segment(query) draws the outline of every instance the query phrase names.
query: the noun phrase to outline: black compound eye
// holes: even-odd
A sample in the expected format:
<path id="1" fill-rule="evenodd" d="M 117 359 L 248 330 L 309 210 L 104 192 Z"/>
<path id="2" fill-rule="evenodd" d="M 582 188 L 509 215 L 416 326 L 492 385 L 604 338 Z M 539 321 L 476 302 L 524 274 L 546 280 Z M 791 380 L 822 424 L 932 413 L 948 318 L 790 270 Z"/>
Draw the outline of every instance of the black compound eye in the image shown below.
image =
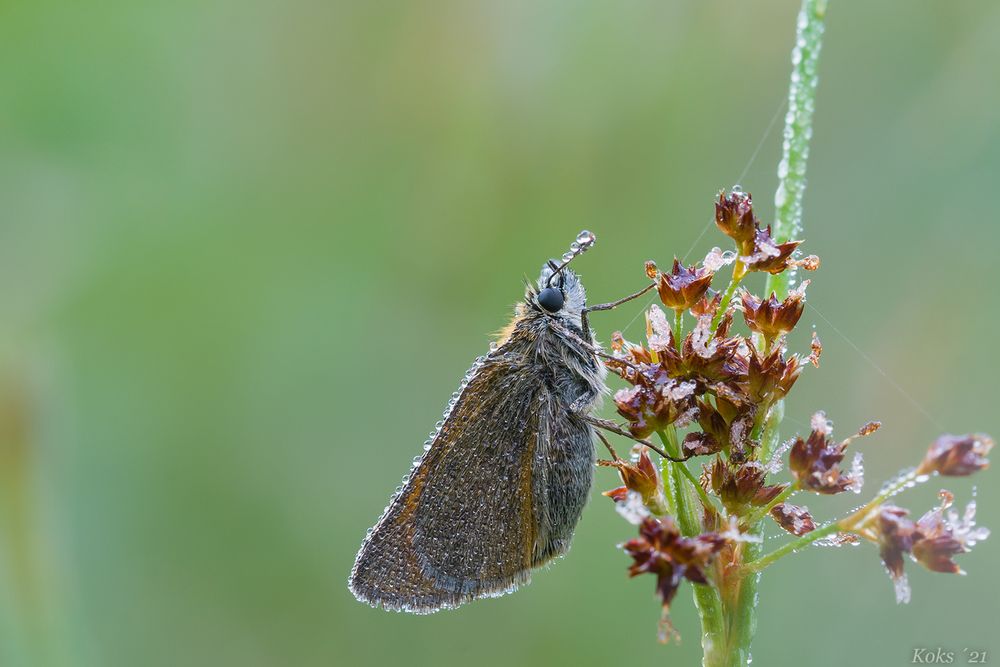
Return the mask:
<path id="1" fill-rule="evenodd" d="M 564 297 L 560 289 L 552 287 L 547 287 L 539 292 L 537 296 L 537 302 L 542 308 L 551 313 L 556 313 L 564 306 Z"/>

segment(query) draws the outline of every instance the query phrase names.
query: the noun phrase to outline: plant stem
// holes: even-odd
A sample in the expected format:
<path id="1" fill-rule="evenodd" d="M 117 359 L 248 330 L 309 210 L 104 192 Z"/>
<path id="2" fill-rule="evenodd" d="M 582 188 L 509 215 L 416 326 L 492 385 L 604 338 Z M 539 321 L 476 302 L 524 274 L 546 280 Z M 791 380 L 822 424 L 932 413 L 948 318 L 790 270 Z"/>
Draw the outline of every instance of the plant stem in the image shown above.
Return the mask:
<path id="1" fill-rule="evenodd" d="M 670 502 L 675 512 L 681 532 L 686 536 L 698 535 L 701 531 L 701 523 L 697 513 L 692 505 L 692 499 L 685 483 L 685 477 L 704 495 L 704 491 L 684 464 L 663 459 L 664 477 L 669 480 L 668 489 L 671 497 Z M 702 641 L 703 653 L 706 657 L 704 664 L 709 666 L 708 656 L 716 654 L 721 646 L 725 645 L 725 629 L 722 605 L 718 590 L 714 586 L 695 584 L 693 588 L 693 595 L 702 625 Z M 674 456 L 679 452 L 676 431 L 672 426 L 665 431 L 657 432 L 666 449 Z M 706 495 L 703 500 L 711 505 Z"/>
<path id="2" fill-rule="evenodd" d="M 792 52 L 792 71 L 789 88 L 789 105 L 783 137 L 783 156 L 778 168 L 779 183 L 775 196 L 776 215 L 771 236 L 780 243 L 802 233 L 802 200 L 806 185 L 805 175 L 812 129 L 812 119 L 817 81 L 817 66 L 828 0 L 803 0 L 797 22 L 796 42 Z M 702 664 L 713 667 L 733 667 L 747 664 L 750 658 L 750 646 L 756 626 L 757 590 L 760 570 L 781 556 L 837 530 L 837 525 L 833 524 L 811 533 L 764 557 L 759 556 L 763 546 L 757 543 L 744 543 L 739 552 L 739 560 L 745 564 L 723 583 L 726 589 L 721 598 L 724 604 L 725 634 L 724 654 L 707 651 Z M 779 403 L 774 406 L 763 427 L 762 456 L 768 458 L 777 441 L 783 408 Z M 786 296 L 794 276 L 792 270 L 768 277 L 764 294 L 774 292 L 780 299 Z M 734 278 L 722 300 L 727 305 L 738 285 L 737 272 L 734 266 Z M 759 536 L 763 525 L 758 521 L 750 526 L 751 533 Z"/>
<path id="3" fill-rule="evenodd" d="M 698 494 L 699 498 L 706 507 L 714 507 L 714 504 L 710 497 L 697 479 L 684 463 L 676 462 L 671 470 L 675 467 L 680 470 L 681 474 L 687 479 Z M 680 448 L 676 432 L 673 426 L 669 426 L 665 432 L 658 430 L 658 435 L 665 446 L 669 454 L 677 458 L 681 458 Z M 665 463 L 673 463 L 666 460 Z"/>
<path id="4" fill-rule="evenodd" d="M 796 44 L 792 52 L 793 69 L 789 87 L 788 108 L 783 136 L 783 156 L 778 168 L 779 183 L 775 196 L 775 218 L 772 228 L 772 237 L 779 242 L 786 241 L 802 233 L 802 205 L 806 184 L 806 167 L 808 158 L 817 83 L 817 66 L 820 53 L 828 0 L 803 0 L 797 23 Z M 765 293 L 775 292 L 779 299 L 786 297 L 795 270 L 768 276 Z"/>
<path id="5" fill-rule="evenodd" d="M 713 333 L 718 326 L 728 307 L 736 290 L 746 273 L 746 267 L 738 258 L 735 262 L 731 280 L 724 293 L 718 308 L 712 320 L 711 328 Z"/>
<path id="6" fill-rule="evenodd" d="M 678 352 L 683 352 L 683 341 L 682 337 L 683 331 L 683 310 L 675 310 L 674 335 L 676 345 Z"/>
<path id="7" fill-rule="evenodd" d="M 745 573 L 754 573 L 759 572 L 780 558 L 796 551 L 824 537 L 841 530 L 841 522 L 834 521 L 776 549 L 767 555 L 745 563 L 742 568 Z"/>
<path id="8" fill-rule="evenodd" d="M 797 490 L 795 486 L 789 486 L 771 501 L 766 505 L 750 515 L 746 522 L 750 525 L 753 525 L 767 516 L 774 507 L 782 503 Z"/>

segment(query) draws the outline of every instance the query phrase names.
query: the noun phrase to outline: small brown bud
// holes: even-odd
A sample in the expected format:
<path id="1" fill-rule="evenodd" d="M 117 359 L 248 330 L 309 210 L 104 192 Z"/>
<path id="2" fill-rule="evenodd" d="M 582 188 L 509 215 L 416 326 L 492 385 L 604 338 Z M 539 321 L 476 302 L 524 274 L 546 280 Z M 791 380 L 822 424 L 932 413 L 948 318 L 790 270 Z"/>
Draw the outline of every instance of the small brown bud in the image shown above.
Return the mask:
<path id="1" fill-rule="evenodd" d="M 637 445 L 633 452 L 634 461 L 615 460 L 611 461 L 599 460 L 598 465 L 617 468 L 625 486 L 604 493 L 617 502 L 626 500 L 628 490 L 639 493 L 647 507 L 656 513 L 665 513 L 667 505 L 663 492 L 663 486 L 659 471 L 650 458 L 646 447 L 642 445 Z"/>
<path id="2" fill-rule="evenodd" d="M 647 276 L 650 280 L 656 280 L 658 274 L 658 270 L 655 262 L 651 260 L 647 260 L 645 263 L 645 272 Z"/>
<path id="3" fill-rule="evenodd" d="M 989 461 L 985 458 L 994 445 L 993 439 L 984 434 L 968 434 L 959 436 L 947 434 L 940 437 L 932 444 L 918 470 L 919 475 L 937 472 L 944 476 L 966 476 L 988 467 Z"/>
<path id="4" fill-rule="evenodd" d="M 863 425 L 858 431 L 858 435 L 864 437 L 872 434 L 878 430 L 882 425 L 880 421 L 870 421 Z"/>
<path id="5" fill-rule="evenodd" d="M 758 223 L 754 215 L 752 207 L 752 198 L 749 193 L 737 192 L 726 193 L 722 191 L 715 206 L 715 221 L 720 230 L 735 241 L 742 254 L 749 254 L 752 250 L 754 237 Z"/>
<path id="6" fill-rule="evenodd" d="M 675 310 L 686 310 L 694 305 L 703 297 L 710 287 L 714 274 L 704 267 L 691 266 L 686 268 L 675 258 L 672 269 L 669 273 L 659 273 L 657 287 L 660 298 L 664 305 Z"/>
<path id="7" fill-rule="evenodd" d="M 810 513 L 806 507 L 782 503 L 771 509 L 770 514 L 775 521 L 782 528 L 793 535 L 801 536 L 815 529 L 815 525 Z"/>
<path id="8" fill-rule="evenodd" d="M 819 367 L 819 362 L 823 349 L 821 341 L 816 332 L 813 330 L 810 347 L 811 351 L 807 359 L 814 367 Z"/>
<path id="9" fill-rule="evenodd" d="M 848 490 L 859 492 L 863 477 L 860 454 L 856 455 L 850 472 L 844 472 L 839 468 L 847 447 L 855 438 L 872 433 L 877 429 L 874 422 L 868 423 L 856 434 L 839 443 L 834 443 L 830 435 L 832 429 L 821 411 L 812 417 L 813 428 L 807 440 L 798 436 L 792 445 L 789 457 L 789 466 L 800 488 L 823 494 L 836 494 Z"/>
<path id="10" fill-rule="evenodd" d="M 803 241 L 790 241 L 782 243 L 777 243 L 772 239 L 770 225 L 765 229 L 757 229 L 754 239 L 752 251 L 739 258 L 746 266 L 749 271 L 756 271 L 777 274 L 783 272 L 795 263 L 791 255 Z"/>
<path id="11" fill-rule="evenodd" d="M 791 292 L 787 298 L 779 302 L 773 292 L 765 301 L 745 291 L 740 294 L 744 318 L 749 328 L 763 335 L 769 346 L 774 339 L 791 331 L 800 319 L 805 307 L 804 296 L 807 280 L 800 288 Z"/>
<path id="12" fill-rule="evenodd" d="M 820 258 L 815 255 L 810 255 L 794 261 L 794 265 L 808 271 L 816 271 L 820 266 Z"/>

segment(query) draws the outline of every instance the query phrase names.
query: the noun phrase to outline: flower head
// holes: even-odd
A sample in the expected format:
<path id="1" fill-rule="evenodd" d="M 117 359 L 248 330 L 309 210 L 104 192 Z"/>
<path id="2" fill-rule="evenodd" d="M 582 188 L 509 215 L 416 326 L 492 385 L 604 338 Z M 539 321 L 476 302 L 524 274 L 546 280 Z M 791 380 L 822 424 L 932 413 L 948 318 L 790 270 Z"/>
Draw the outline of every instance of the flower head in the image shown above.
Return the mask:
<path id="1" fill-rule="evenodd" d="M 715 222 L 720 230 L 735 241 L 742 254 L 749 254 L 752 250 L 752 244 L 758 225 L 752 206 L 752 198 L 750 194 L 737 191 L 729 193 L 722 191 L 715 206 Z"/>
<path id="2" fill-rule="evenodd" d="M 779 302 L 773 292 L 767 299 L 762 300 L 744 290 L 741 294 L 742 309 L 745 321 L 750 329 L 763 335 L 768 346 L 778 337 L 791 331 L 795 327 L 803 312 L 805 306 L 804 295 L 808 281 L 804 281 L 800 287 L 790 292 L 787 298 Z"/>
<path id="3" fill-rule="evenodd" d="M 985 458 L 994 445 L 993 439 L 984 434 L 968 434 L 959 436 L 947 434 L 938 438 L 931 446 L 918 470 L 920 474 L 937 472 L 945 476 L 967 476 L 984 469 L 989 466 L 989 461 Z"/>
<path id="4" fill-rule="evenodd" d="M 975 502 L 970 502 L 961 518 L 953 511 L 949 511 L 954 498 L 950 492 L 941 491 L 941 505 L 930 511 L 915 522 L 908 518 L 908 510 L 892 505 L 883 505 L 868 526 L 862 527 L 862 534 L 878 542 L 881 558 L 896 586 L 897 602 L 908 602 L 910 595 L 904 571 L 904 555 L 908 555 L 929 570 L 937 572 L 959 574 L 964 573 L 954 560 L 954 556 L 967 552 L 979 541 L 986 539 L 989 535 L 989 529 L 975 526 Z"/>
<path id="5" fill-rule="evenodd" d="M 856 458 L 852 471 L 845 473 L 839 468 L 848 444 L 857 437 L 868 435 L 878 429 L 877 421 L 867 424 L 855 435 L 835 444 L 830 436 L 832 429 L 824 414 L 820 412 L 813 416 L 811 433 L 807 439 L 797 437 L 792 446 L 789 457 L 789 466 L 800 488 L 823 494 L 836 494 L 848 490 L 859 492 L 861 483 L 860 460 Z"/>
<path id="6" fill-rule="evenodd" d="M 803 368 L 797 355 L 792 355 L 786 358 L 782 349 L 778 346 L 768 354 L 760 354 L 752 342 L 747 342 L 750 352 L 747 358 L 747 392 L 757 403 L 768 404 L 774 400 L 782 398 L 787 395 L 801 374 Z"/>
<path id="7" fill-rule="evenodd" d="M 710 466 L 705 466 L 701 481 L 703 487 L 711 491 L 720 498 L 726 509 L 733 513 L 739 513 L 749 505 L 760 506 L 768 504 L 786 488 L 786 484 L 766 486 L 765 481 L 767 473 L 766 468 L 756 461 L 749 461 L 735 466 L 727 463 L 721 457 L 717 457 Z"/>
<path id="8" fill-rule="evenodd" d="M 721 550 L 728 541 L 717 533 L 707 533 L 692 537 L 682 537 L 674 521 L 669 517 L 658 518 L 648 517 L 640 524 L 638 537 L 624 544 L 623 549 L 634 559 L 628 574 L 632 577 L 647 573 L 657 575 L 656 590 L 667 610 L 682 580 L 686 578 L 694 583 L 707 584 L 706 570 L 713 556 Z"/>
<path id="9" fill-rule="evenodd" d="M 676 310 L 685 310 L 696 304 L 706 293 L 711 285 L 714 273 L 703 266 L 699 267 L 695 266 L 685 267 L 680 261 L 675 258 L 672 269 L 669 273 L 660 273 L 658 277 L 657 288 L 661 300 L 666 307 Z"/>
<path id="10" fill-rule="evenodd" d="M 617 502 L 622 502 L 626 500 L 628 491 L 633 491 L 639 494 L 644 504 L 656 513 L 665 513 L 667 507 L 666 500 L 663 494 L 663 485 L 658 468 L 653 463 L 648 453 L 648 448 L 642 445 L 637 445 L 633 450 L 632 462 L 619 459 L 612 461 L 598 461 L 599 465 L 617 468 L 624 486 L 603 493 Z"/>
<path id="11" fill-rule="evenodd" d="M 774 274 L 780 273 L 791 267 L 795 263 L 791 255 L 803 241 L 790 241 L 782 243 L 776 243 L 771 236 L 771 229 L 769 225 L 766 229 L 757 229 L 754 239 L 753 251 L 739 258 L 746 266 L 749 271 L 756 271 Z"/>
<path id="12" fill-rule="evenodd" d="M 806 507 L 783 503 L 777 505 L 770 510 L 770 515 L 781 528 L 794 535 L 801 536 L 815 529 L 815 524 L 810 513 Z"/>
<path id="13" fill-rule="evenodd" d="M 644 438 L 655 431 L 661 430 L 672 424 L 685 425 L 693 419 L 695 411 L 692 395 L 694 391 L 694 383 L 666 379 L 662 383 L 641 373 L 637 373 L 641 380 L 631 388 L 619 390 L 614 396 L 614 401 L 619 413 L 629 421 L 629 429 L 637 438 Z"/>

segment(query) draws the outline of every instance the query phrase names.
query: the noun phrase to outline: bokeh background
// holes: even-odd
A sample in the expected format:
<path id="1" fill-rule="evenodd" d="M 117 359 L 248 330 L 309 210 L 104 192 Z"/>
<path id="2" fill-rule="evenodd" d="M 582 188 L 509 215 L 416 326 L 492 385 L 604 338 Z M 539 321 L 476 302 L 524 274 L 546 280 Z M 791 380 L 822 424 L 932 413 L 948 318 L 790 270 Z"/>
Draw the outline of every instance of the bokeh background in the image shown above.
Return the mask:
<path id="1" fill-rule="evenodd" d="M 246 0 L 75 3 L 56 0 L 7 0 L 0 13 L 0 665 L 692 665 L 701 653 L 689 589 L 674 604 L 681 645 L 658 646 L 652 581 L 625 579 L 626 558 L 614 547 L 633 533 L 597 493 L 615 481 L 602 469 L 570 554 L 517 594 L 427 618 L 389 614 L 355 603 L 345 586 L 355 551 L 474 357 L 507 319 L 527 276 L 587 227 L 599 243 L 579 264 L 593 300 L 613 299 L 643 284 L 643 260 L 698 259 L 723 239 L 707 225 L 715 192 L 739 179 L 770 218 L 782 123 L 766 132 L 785 95 L 797 2 L 352 2 Z M 823 256 L 805 317 L 826 343 L 822 369 L 805 374 L 789 407 L 789 434 L 824 407 L 844 435 L 872 417 L 885 422 L 880 434 L 863 442 L 870 487 L 914 462 L 938 431 L 997 431 L 996 187 L 1000 176 L 1000 7 L 992 2 L 833 1 L 830 9 L 805 207 L 807 250 Z M 969 577 L 938 576 L 911 566 L 914 603 L 898 607 L 873 547 L 810 550 L 785 560 L 763 579 L 754 659 L 761 665 L 908 665 L 914 647 L 997 650 L 997 544 L 990 540 L 962 559 Z M 993 470 L 975 480 L 983 523 L 1000 525 L 1000 492 Z M 594 318 L 602 338 L 630 323 L 639 306 Z M 849 508 L 855 497 L 808 502 L 821 518 Z M 918 513 L 932 505 L 936 484 L 905 500 Z M 962 503 L 973 494 L 969 479 L 951 485 Z"/>

